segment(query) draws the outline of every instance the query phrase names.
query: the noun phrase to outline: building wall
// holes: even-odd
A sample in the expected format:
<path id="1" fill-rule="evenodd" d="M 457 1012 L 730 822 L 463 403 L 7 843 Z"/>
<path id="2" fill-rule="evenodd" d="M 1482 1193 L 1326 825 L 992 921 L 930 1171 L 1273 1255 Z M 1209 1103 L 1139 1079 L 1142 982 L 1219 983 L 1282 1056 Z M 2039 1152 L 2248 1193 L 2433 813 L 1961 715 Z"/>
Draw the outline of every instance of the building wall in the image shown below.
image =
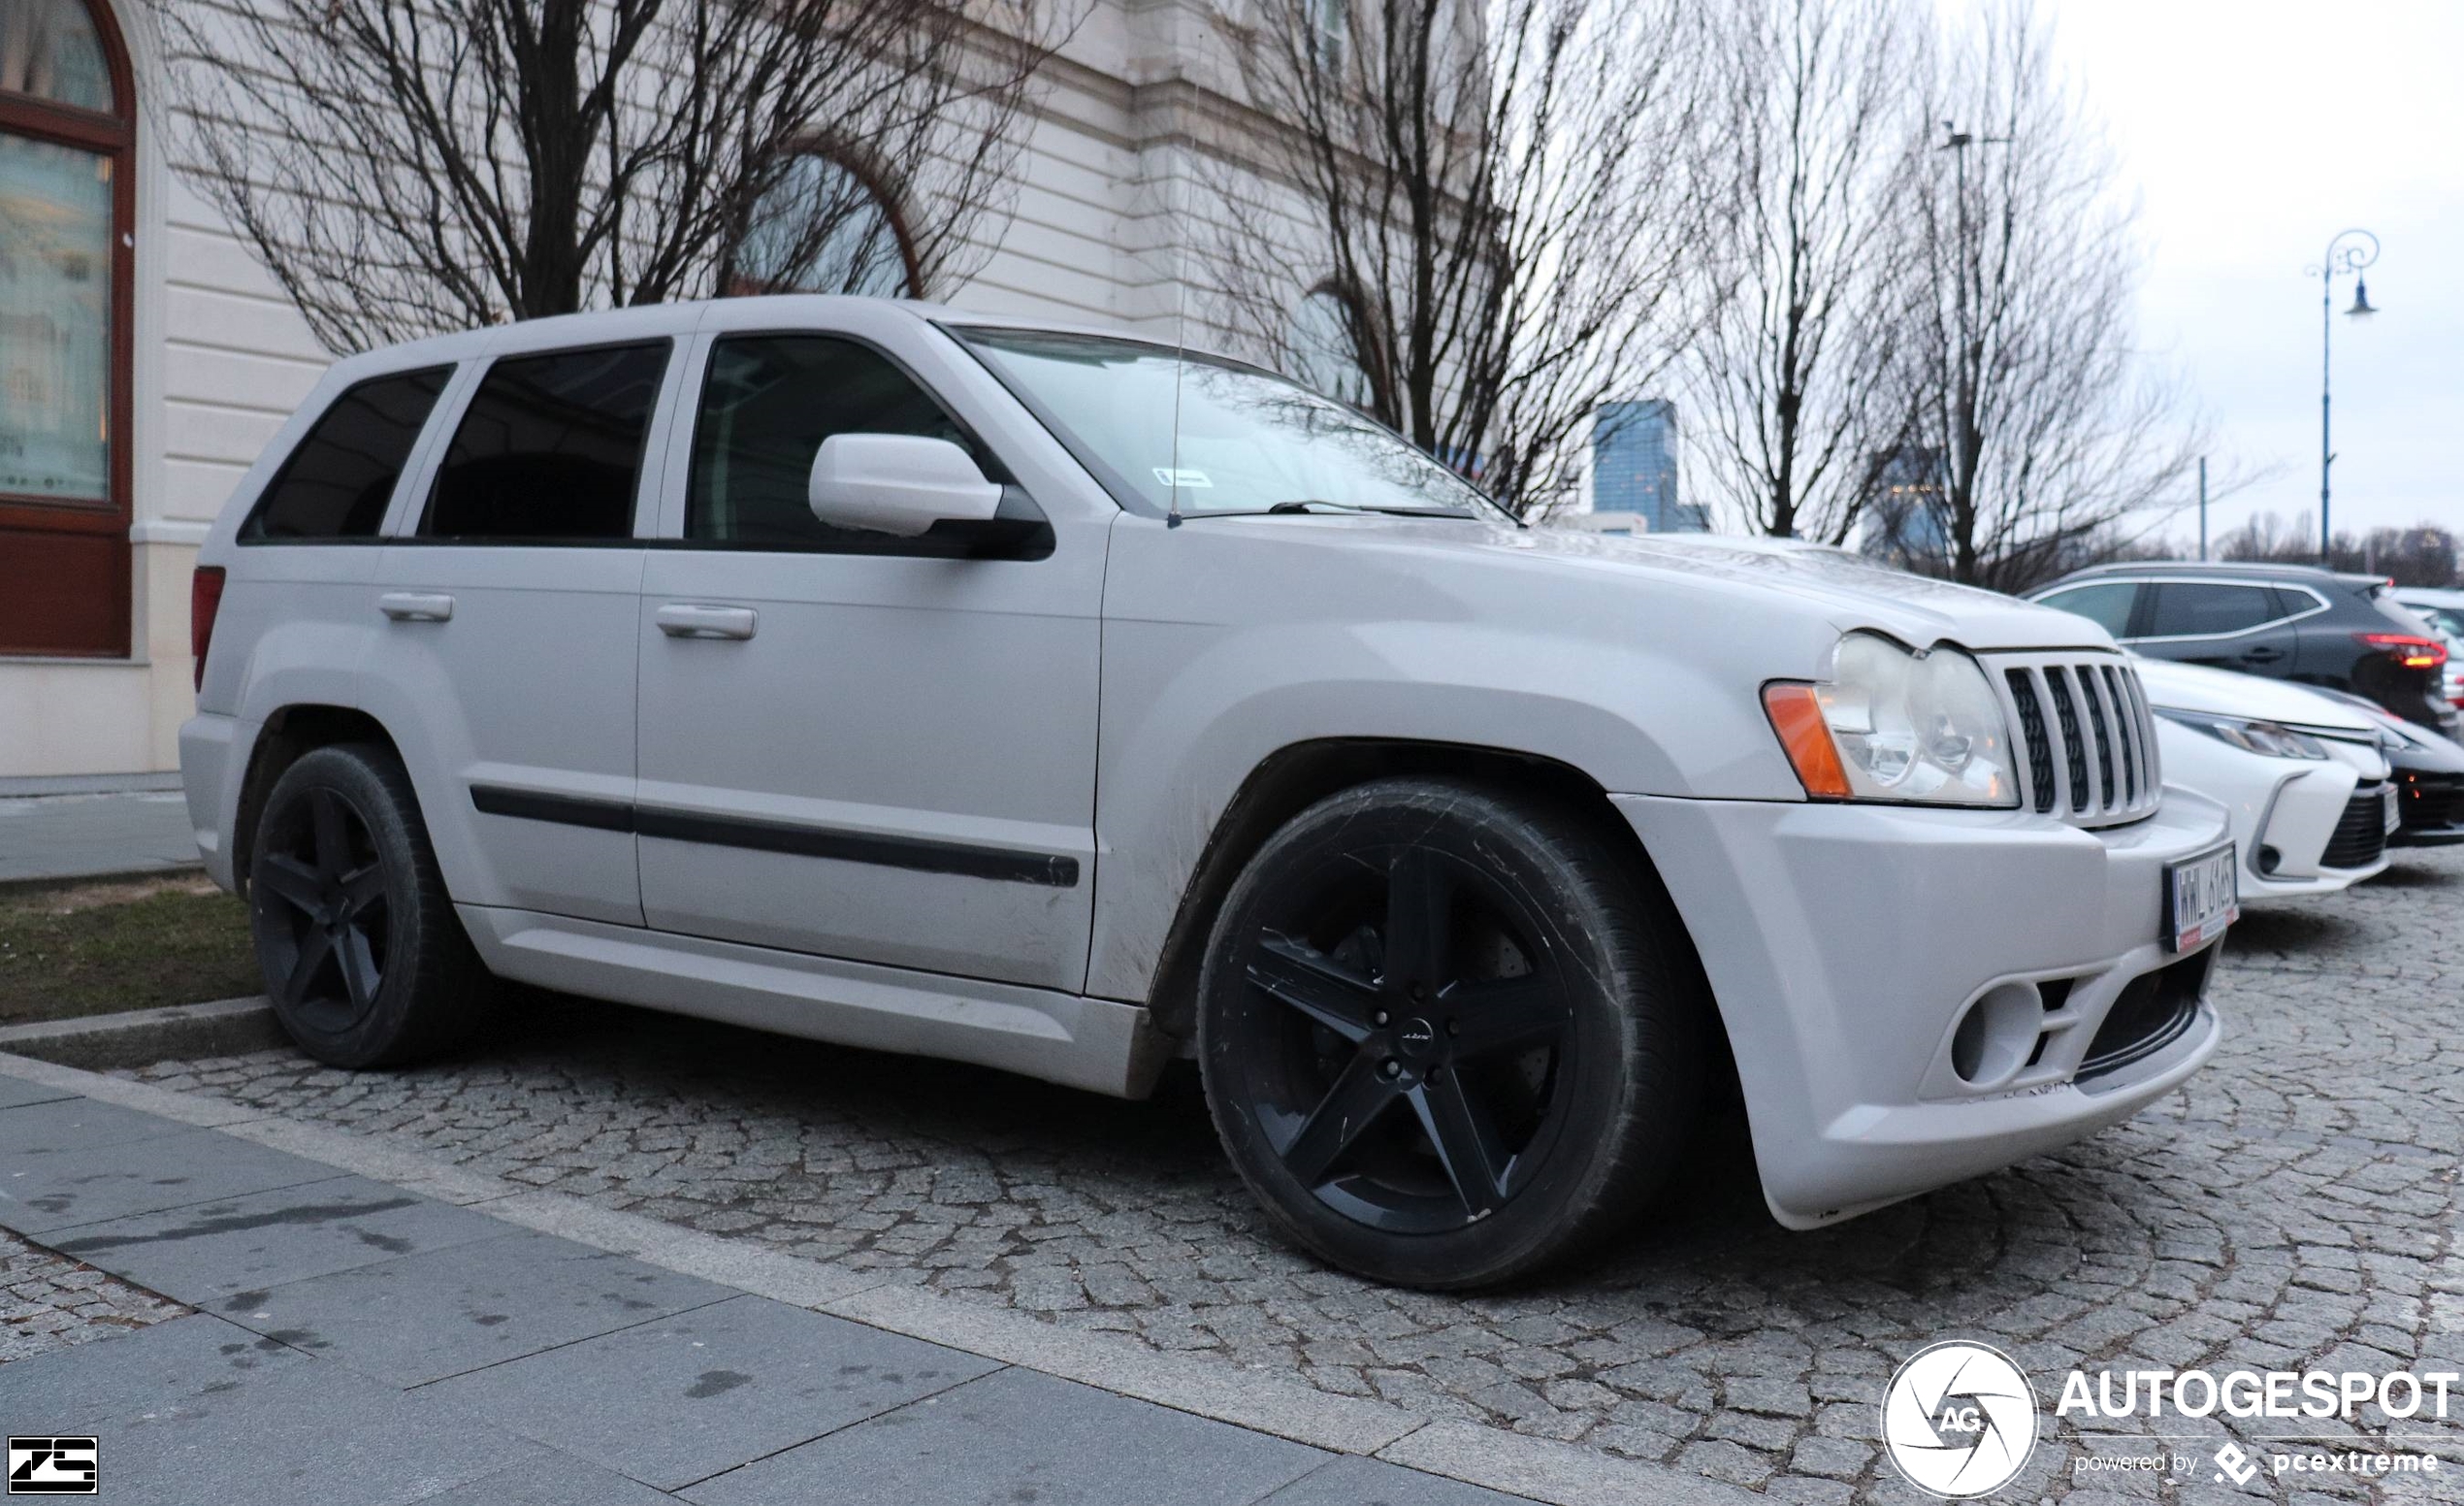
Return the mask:
<path id="1" fill-rule="evenodd" d="M 95 0 L 112 7 L 130 48 L 137 80 L 139 137 L 133 396 L 132 657 L 125 661 L 0 658 L 0 777 L 152 771 L 177 768 L 177 729 L 192 710 L 187 595 L 196 549 L 238 480 L 331 360 L 262 266 L 169 164 L 159 47 L 142 0 Z M 1100 0 L 1045 79 L 1048 92 L 1028 130 L 1013 214 L 970 278 L 930 296 L 983 311 L 1127 326 L 1168 339 L 1184 332 L 1192 303 L 1181 287 L 1200 213 L 1199 139 L 1216 163 L 1240 147 L 1221 121 L 1238 114 L 1219 94 L 1229 70 L 1214 50 L 1202 9 L 1183 0 Z"/>

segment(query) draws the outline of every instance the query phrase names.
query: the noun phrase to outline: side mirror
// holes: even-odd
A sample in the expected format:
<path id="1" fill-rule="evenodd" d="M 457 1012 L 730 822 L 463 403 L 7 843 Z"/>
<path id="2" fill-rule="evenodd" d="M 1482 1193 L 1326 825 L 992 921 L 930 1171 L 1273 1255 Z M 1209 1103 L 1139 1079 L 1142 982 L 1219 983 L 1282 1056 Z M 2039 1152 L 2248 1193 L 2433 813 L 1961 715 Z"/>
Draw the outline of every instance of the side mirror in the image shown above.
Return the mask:
<path id="1" fill-rule="evenodd" d="M 980 522 L 992 519 L 1001 502 L 1001 487 L 987 479 L 964 449 L 950 441 L 903 435 L 846 433 L 829 436 L 817 451 L 808 478 L 808 506 L 825 524 L 914 539 L 943 521 Z"/>

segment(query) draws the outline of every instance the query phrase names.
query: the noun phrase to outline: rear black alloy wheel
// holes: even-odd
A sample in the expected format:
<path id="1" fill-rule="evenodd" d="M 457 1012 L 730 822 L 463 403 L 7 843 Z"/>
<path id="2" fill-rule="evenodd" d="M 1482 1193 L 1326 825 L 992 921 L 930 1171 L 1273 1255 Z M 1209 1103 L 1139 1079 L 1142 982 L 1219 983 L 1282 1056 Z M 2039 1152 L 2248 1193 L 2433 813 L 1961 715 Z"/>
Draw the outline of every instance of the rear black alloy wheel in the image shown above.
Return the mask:
<path id="1" fill-rule="evenodd" d="M 1265 846 L 1224 904 L 1201 982 L 1201 1058 L 1214 1113 L 1235 1163 L 1286 1231 L 1330 1260 L 1384 1279 L 1433 1287 L 1500 1281 L 1555 1259 L 1597 1234 L 1648 1195 L 1692 1116 L 1700 999 L 1656 884 L 1582 817 L 1550 804 L 1452 785 L 1398 780 L 1361 787 L 1302 814 Z"/>
<path id="2" fill-rule="evenodd" d="M 366 814 L 332 786 L 312 785 L 305 798 L 273 814 L 250 879 L 257 901 L 259 942 L 274 997 L 287 1014 L 326 1034 L 341 1034 L 368 1017 L 382 986 L 390 922 L 388 881 Z"/>
<path id="3" fill-rule="evenodd" d="M 247 870 L 253 937 L 276 1018 L 300 1048 L 328 1064 L 355 1067 L 403 1063 L 452 1045 L 479 1018 L 493 994 L 492 985 L 451 905 L 407 776 L 391 749 L 370 743 L 314 748 L 290 765 L 275 782 L 256 824 Z"/>

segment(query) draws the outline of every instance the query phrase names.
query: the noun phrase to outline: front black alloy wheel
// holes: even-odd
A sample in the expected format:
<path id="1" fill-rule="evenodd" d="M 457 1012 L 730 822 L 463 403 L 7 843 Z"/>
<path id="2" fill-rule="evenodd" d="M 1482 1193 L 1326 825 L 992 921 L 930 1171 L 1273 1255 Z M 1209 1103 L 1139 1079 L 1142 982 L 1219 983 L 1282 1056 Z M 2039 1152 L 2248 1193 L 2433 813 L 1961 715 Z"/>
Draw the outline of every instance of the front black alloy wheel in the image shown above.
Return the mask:
<path id="1" fill-rule="evenodd" d="M 303 1051 L 332 1065 L 357 1067 L 403 1063 L 451 1046 L 477 1021 L 493 993 L 490 980 L 454 913 L 406 774 L 390 749 L 368 743 L 314 748 L 291 764 L 274 783 L 255 825 L 247 871 L 253 938 L 276 1019 Z"/>
<path id="2" fill-rule="evenodd" d="M 1332 1261 L 1387 1280 L 1441 1288 L 1495 1283 L 1560 1258 L 1605 1231 L 1645 1198 L 1670 1164 L 1694 1114 L 1703 1004 L 1690 954 L 1659 885 L 1634 853 L 1605 841 L 1595 821 L 1552 802 L 1441 782 L 1389 780 L 1344 793 L 1302 814 L 1268 842 L 1225 900 L 1201 983 L 1200 1052 L 1211 1106 L 1236 1166 L 1286 1232 Z"/>

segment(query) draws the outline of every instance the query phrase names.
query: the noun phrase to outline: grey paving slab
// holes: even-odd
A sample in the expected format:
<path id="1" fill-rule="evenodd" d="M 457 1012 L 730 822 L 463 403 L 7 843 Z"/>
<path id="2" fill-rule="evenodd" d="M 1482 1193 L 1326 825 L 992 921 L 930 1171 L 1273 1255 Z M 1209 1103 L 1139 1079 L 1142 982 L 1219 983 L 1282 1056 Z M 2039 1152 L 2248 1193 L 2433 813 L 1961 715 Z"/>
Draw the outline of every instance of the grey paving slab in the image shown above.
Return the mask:
<path id="1" fill-rule="evenodd" d="M 680 1498 L 615 1473 L 561 1455 L 553 1455 L 548 1469 L 531 1465 L 505 1470 L 434 1496 L 422 1498 L 421 1506 L 661 1506 Z"/>
<path id="2" fill-rule="evenodd" d="M 926 1396 L 989 1371 L 992 1361 L 757 1297 L 738 1298 L 437 1383 L 414 1393 L 665 1490 L 677 1488 Z"/>
<path id="3" fill-rule="evenodd" d="M 0 1171 L 0 1226 L 37 1236 L 71 1228 L 332 1178 L 334 1168 L 211 1130 L 190 1130 L 135 1144 L 119 1143 L 24 1160 Z"/>
<path id="4" fill-rule="evenodd" d="M 280 1370 L 319 1368 L 309 1357 L 207 1315 L 188 1315 L 123 1335 L 0 1365 L 0 1416 L 15 1432 L 99 1432 L 106 1422 L 155 1407 L 175 1409 Z"/>
<path id="5" fill-rule="evenodd" d="M 182 1132 L 190 1128 L 170 1119 L 82 1097 L 66 1097 L 0 1109 L 0 1178 L 49 1158 Z"/>
<path id="6" fill-rule="evenodd" d="M 207 1306 L 237 1292 L 262 1289 L 500 1234 L 504 1226 L 470 1209 L 433 1201 L 365 1178 L 341 1177 L 77 1228 L 46 1238 L 57 1250 L 192 1305 Z"/>
<path id="7" fill-rule="evenodd" d="M 939 1506 L 1116 1506 L 1127 1502 L 1202 1506 L 1232 1506 L 1251 1502 L 1329 1461 L 1322 1451 L 1013 1367 L 692 1487 L 681 1493 L 702 1506 L 870 1506 L 883 1501 L 930 1501 Z"/>
<path id="8" fill-rule="evenodd" d="M 0 799 L 0 882 L 195 867 L 200 861 L 183 796 L 173 792 L 135 791 Z"/>
<path id="9" fill-rule="evenodd" d="M 1509 1495 L 1375 1459 L 1348 1456 L 1338 1457 L 1263 1499 L 1259 1506 L 1527 1506 L 1527 1497 Z"/>
<path id="10" fill-rule="evenodd" d="M 77 1097 L 68 1091 L 49 1087 L 11 1076 L 0 1075 L 0 1111 L 35 1103 L 59 1100 Z"/>
<path id="11" fill-rule="evenodd" d="M 101 1496 L 118 1506 L 185 1506 L 227 1501 L 316 1503 L 320 1506 L 381 1506 L 416 1500 L 512 1467 L 545 1474 L 558 1463 L 551 1452 L 477 1425 L 434 1417 L 396 1391 L 205 1315 L 163 1324 L 130 1335 L 0 1367 L 0 1412 L 16 1428 L 87 1432 L 98 1438 Z"/>
<path id="12" fill-rule="evenodd" d="M 731 1298 L 732 1290 L 555 1237 L 517 1231 L 260 1291 L 240 1292 L 213 1304 L 217 1314 L 400 1387 L 415 1386 Z"/>

